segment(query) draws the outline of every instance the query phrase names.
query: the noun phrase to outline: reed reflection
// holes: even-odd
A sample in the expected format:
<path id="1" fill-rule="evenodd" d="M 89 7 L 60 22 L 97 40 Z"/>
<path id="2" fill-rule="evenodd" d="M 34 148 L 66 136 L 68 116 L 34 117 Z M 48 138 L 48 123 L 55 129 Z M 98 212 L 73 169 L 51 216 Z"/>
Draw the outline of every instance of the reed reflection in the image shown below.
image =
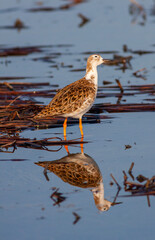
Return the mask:
<path id="1" fill-rule="evenodd" d="M 109 208 L 117 203 L 106 200 L 104 196 L 104 187 L 102 175 L 98 166 L 94 159 L 88 155 L 84 153 L 83 152 L 83 148 L 81 148 L 81 153 L 70 154 L 68 150 L 68 155 L 58 160 L 50 161 L 46 161 L 34 163 L 39 166 L 44 167 L 44 172 L 47 179 L 47 171 L 48 169 L 51 173 L 52 172 L 63 180 L 63 181 L 68 183 L 74 186 L 82 188 L 87 188 L 92 192 L 96 207 L 101 211 L 105 211 L 109 210 Z"/>

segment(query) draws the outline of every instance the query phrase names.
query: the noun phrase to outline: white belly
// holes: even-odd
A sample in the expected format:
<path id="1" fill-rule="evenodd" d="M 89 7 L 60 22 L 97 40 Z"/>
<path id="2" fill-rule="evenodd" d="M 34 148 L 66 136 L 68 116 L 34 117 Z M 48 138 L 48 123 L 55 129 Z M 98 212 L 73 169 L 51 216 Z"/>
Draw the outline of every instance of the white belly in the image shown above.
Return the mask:
<path id="1" fill-rule="evenodd" d="M 74 112 L 64 114 L 61 116 L 67 117 L 78 118 L 82 118 L 82 117 L 85 113 L 89 111 L 93 104 L 93 101 L 89 101 L 91 100 L 89 99 L 87 100 L 83 103 L 81 107 Z"/>

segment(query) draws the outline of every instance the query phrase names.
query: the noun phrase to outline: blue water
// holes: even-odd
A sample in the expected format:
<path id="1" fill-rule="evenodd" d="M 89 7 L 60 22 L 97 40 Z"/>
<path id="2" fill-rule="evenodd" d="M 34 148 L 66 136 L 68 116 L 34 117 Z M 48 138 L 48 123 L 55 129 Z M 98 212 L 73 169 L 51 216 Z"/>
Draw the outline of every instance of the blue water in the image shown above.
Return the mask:
<path id="1" fill-rule="evenodd" d="M 115 78 L 120 79 L 123 86 L 128 85 L 154 84 L 154 70 L 155 54 L 137 55 L 129 53 L 123 53 L 122 46 L 126 43 L 132 50 L 155 50 L 154 43 L 155 36 L 154 25 L 154 17 L 149 14 L 154 2 L 150 0 L 146 1 L 139 0 L 146 10 L 147 18 L 144 26 L 139 24 L 142 20 L 139 15 L 136 23 L 132 24 L 132 17 L 129 13 L 130 1 L 110 1 L 92 0 L 75 6 L 69 10 L 49 12 L 40 12 L 34 13 L 26 10 L 37 7 L 34 1 L 8 1 L 1 2 L 0 21 L 1 26 L 13 25 L 14 21 L 19 18 L 30 28 L 19 31 L 4 29 L 0 29 L 0 47 L 32 46 L 43 45 L 43 52 L 20 57 L 0 57 L 0 76 L 18 76 L 35 77 L 31 79 L 21 80 L 27 82 L 49 82 L 53 84 L 57 84 L 62 87 L 82 77 L 85 72 L 71 72 L 70 69 L 85 68 L 87 55 L 82 53 L 88 51 L 117 51 L 121 55 L 133 55 L 131 62 L 132 68 L 128 69 L 124 73 L 115 66 L 98 67 L 99 86 L 103 86 L 103 80 L 111 81 L 115 86 Z M 154 224 L 155 203 L 154 197 L 150 197 L 151 207 L 148 207 L 146 197 L 118 198 L 122 204 L 111 207 L 109 211 L 100 213 L 95 206 L 92 194 L 88 189 L 81 189 L 65 183 L 52 173 L 47 174 L 51 181 L 47 182 L 43 174 L 43 169 L 33 163 L 40 161 L 50 161 L 62 158 L 66 155 L 65 147 L 56 152 L 19 148 L 13 153 L 0 153 L 0 174 L 1 178 L 0 191 L 0 235 L 2 240 L 17 239 L 27 240 L 31 239 L 44 240 L 59 239 L 111 239 L 131 239 L 152 240 L 155 233 Z M 103 120 L 99 123 L 93 124 L 83 124 L 85 139 L 90 142 L 84 145 L 84 152 L 92 157 L 98 165 L 102 174 L 105 190 L 105 198 L 112 201 L 117 191 L 117 185 L 110 186 L 111 178 L 111 172 L 123 188 L 123 169 L 127 172 L 132 162 L 134 162 L 133 172 L 134 176 L 141 174 L 150 178 L 154 175 L 155 112 L 144 112 L 142 113 L 130 113 L 108 114 L 113 119 Z M 63 138 L 63 128 L 58 128 L 32 131 L 28 130 L 20 133 L 20 136 L 40 139 L 57 136 Z M 53 206 L 53 202 L 50 197 L 53 187 L 59 188 L 60 192 L 67 198 L 59 206 Z M 68 139 L 76 139 L 81 135 L 77 124 L 67 128 Z M 129 103 L 141 103 L 143 99 L 154 97 L 149 95 L 139 96 L 123 97 Z M 147 69 L 146 80 L 134 77 L 133 72 L 144 67 Z M 52 1 L 46 0 L 43 6 L 60 6 L 71 1 Z M 58 52 L 62 54 L 50 59 L 55 62 L 45 62 L 41 60 L 34 61 L 35 58 L 49 56 Z M 82 20 L 77 16 L 80 13 L 89 18 L 89 22 L 81 28 L 77 27 Z M 109 102 L 116 103 L 117 99 L 113 98 L 102 99 L 96 99 L 96 103 Z M 80 152 L 80 146 L 69 146 L 70 153 Z M 75 218 L 71 212 L 76 212 L 81 218 L 76 225 L 72 225 Z M 42 102 L 46 104 L 51 100 L 47 98 L 41 98 Z M 112 58 L 114 54 L 104 54 L 104 58 Z M 72 64 L 74 68 L 62 67 L 62 62 L 67 66 Z M 22 159 L 25 161 L 6 161 L 11 159 Z M 125 150 L 125 145 L 130 144 L 132 148 Z M 126 194 L 122 188 L 120 195 Z M 59 68 L 52 68 L 56 63 Z M 59 44 L 65 44 L 65 46 L 55 46 Z M 48 147 L 52 150 L 58 147 Z M 3 11 L 7 9 L 13 9 L 10 11 Z"/>

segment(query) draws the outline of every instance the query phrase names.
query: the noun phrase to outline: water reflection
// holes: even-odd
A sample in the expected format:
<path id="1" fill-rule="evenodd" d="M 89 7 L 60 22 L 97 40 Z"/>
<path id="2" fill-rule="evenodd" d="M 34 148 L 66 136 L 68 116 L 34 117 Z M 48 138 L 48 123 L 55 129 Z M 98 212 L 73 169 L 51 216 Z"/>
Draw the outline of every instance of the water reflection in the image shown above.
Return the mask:
<path id="1" fill-rule="evenodd" d="M 109 208 L 117 203 L 109 201 L 104 198 L 104 187 L 102 175 L 98 166 L 94 159 L 82 151 L 81 153 L 70 154 L 68 151 L 68 155 L 58 160 L 52 161 L 37 162 L 36 164 L 45 168 L 44 171 L 46 178 L 48 178 L 47 174 L 47 170 L 51 171 L 52 172 L 63 180 L 63 181 L 75 186 L 82 188 L 89 188 L 93 195 L 96 207 L 101 211 L 105 211 L 109 210 Z"/>

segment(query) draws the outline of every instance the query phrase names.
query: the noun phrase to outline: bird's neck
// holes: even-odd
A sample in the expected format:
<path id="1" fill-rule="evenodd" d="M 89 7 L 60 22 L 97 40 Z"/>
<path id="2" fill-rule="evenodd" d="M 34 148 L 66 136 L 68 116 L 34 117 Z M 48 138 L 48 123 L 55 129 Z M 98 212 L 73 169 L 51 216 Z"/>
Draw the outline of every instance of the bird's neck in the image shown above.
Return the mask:
<path id="1" fill-rule="evenodd" d="M 96 66 L 92 66 L 89 64 L 87 64 L 85 78 L 86 80 L 90 80 L 96 85 L 98 85 L 98 78 L 97 67 Z"/>
<path id="2" fill-rule="evenodd" d="M 105 199 L 104 196 L 104 185 L 102 180 L 101 180 L 99 185 L 91 190 L 93 194 L 94 199 L 96 207 L 101 211 L 105 211 L 103 210 L 104 206 L 108 206 L 109 207 L 111 206 L 111 202 Z"/>
<path id="3" fill-rule="evenodd" d="M 101 181 L 99 185 L 96 187 L 92 189 L 92 191 L 95 203 L 97 207 L 101 206 L 102 204 L 103 206 L 105 201 L 104 196 L 104 188 L 103 181 Z"/>

